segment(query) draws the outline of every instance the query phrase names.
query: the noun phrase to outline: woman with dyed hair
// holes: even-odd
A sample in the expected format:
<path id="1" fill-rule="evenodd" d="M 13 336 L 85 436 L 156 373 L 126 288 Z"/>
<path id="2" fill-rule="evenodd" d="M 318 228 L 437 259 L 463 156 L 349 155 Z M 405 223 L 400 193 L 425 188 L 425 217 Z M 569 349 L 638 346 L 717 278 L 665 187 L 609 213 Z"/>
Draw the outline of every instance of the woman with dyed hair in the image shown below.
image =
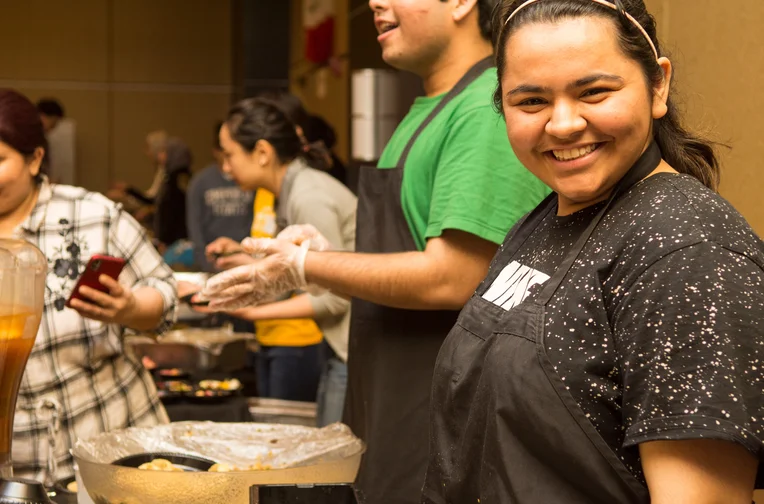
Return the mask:
<path id="1" fill-rule="evenodd" d="M 38 334 L 21 383 L 14 424 L 13 459 L 15 476 L 44 480 L 46 475 L 54 481 L 74 475 L 71 449 L 79 438 L 87 438 L 102 432 L 134 426 L 149 426 L 169 422 L 150 375 L 142 365 L 124 354 L 123 336 L 126 329 L 161 332 L 173 325 L 177 298 L 172 271 L 161 259 L 139 224 L 118 205 L 100 195 L 81 188 L 50 183 L 39 171 L 46 145 L 42 122 L 35 107 L 26 97 L 12 90 L 0 89 L 0 237 L 24 239 L 36 245 L 48 259 L 44 309 Z M 79 290 L 82 299 L 72 300 L 70 307 L 65 304 L 90 258 L 96 253 L 125 259 L 126 263 L 118 282 L 102 274 L 99 280 L 106 292 L 83 286 Z"/>

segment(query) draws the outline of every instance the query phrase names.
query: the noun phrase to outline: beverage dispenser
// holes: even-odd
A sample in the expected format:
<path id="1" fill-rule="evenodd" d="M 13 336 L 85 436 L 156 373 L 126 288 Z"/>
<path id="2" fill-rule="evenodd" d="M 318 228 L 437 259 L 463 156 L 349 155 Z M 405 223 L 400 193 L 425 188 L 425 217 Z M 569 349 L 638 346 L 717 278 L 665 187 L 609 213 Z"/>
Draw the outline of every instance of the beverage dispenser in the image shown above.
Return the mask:
<path id="1" fill-rule="evenodd" d="M 43 310 L 47 264 L 46 258 L 38 248 L 28 242 L 20 240 L 0 239 L 0 503 L 45 503 L 50 502 L 42 485 L 22 480 L 14 480 L 11 456 L 11 447 L 13 436 L 13 422 L 17 397 L 21 380 L 38 331 Z"/>

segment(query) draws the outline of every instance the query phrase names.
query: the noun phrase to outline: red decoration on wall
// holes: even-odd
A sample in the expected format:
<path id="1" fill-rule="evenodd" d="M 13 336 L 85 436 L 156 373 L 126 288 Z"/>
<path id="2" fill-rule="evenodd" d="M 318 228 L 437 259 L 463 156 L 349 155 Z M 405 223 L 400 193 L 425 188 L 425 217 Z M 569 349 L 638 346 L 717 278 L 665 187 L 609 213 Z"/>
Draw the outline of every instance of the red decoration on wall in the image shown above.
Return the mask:
<path id="1" fill-rule="evenodd" d="M 334 50 L 334 27 L 335 23 L 334 0 L 303 0 L 303 24 L 305 31 L 305 57 L 309 62 L 320 64 L 326 63 L 332 57 Z"/>

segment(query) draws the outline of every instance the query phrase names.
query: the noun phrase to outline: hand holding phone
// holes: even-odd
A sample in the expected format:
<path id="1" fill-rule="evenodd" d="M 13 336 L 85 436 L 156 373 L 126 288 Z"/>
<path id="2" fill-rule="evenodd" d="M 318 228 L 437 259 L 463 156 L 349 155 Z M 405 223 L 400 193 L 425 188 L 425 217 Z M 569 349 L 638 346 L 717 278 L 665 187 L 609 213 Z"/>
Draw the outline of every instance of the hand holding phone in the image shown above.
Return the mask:
<path id="1" fill-rule="evenodd" d="M 135 302 L 132 292 L 119 284 L 118 279 L 121 272 L 125 265 L 124 259 L 103 255 L 93 255 L 89 261 L 66 302 L 66 306 L 77 311 L 84 317 L 109 323 L 121 323 L 124 315 Z"/>
<path id="2" fill-rule="evenodd" d="M 209 300 L 196 300 L 192 299 L 198 294 L 198 292 L 194 292 L 181 297 L 180 296 L 179 301 L 188 304 L 193 307 L 202 306 L 206 306 L 209 304 Z"/>

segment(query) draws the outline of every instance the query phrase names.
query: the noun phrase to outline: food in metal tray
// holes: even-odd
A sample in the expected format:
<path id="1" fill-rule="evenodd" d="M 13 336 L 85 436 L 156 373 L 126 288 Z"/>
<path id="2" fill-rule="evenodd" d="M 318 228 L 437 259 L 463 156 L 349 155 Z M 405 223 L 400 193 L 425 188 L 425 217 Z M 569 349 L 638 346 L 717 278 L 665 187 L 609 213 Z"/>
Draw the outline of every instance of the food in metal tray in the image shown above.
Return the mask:
<path id="1" fill-rule="evenodd" d="M 241 467 L 235 466 L 228 464 L 222 463 L 216 464 L 211 467 L 208 472 L 231 472 L 254 471 L 260 471 L 271 470 L 272 466 L 269 464 L 265 464 L 259 461 L 254 464 L 246 467 Z"/>
<path id="2" fill-rule="evenodd" d="M 173 368 L 169 369 L 164 369 L 157 371 L 160 376 L 170 377 L 174 377 L 181 376 L 186 374 L 183 370 L 176 368 Z"/>
<path id="3" fill-rule="evenodd" d="M 164 384 L 163 388 L 165 388 L 171 392 L 192 392 L 194 387 L 190 384 L 182 381 L 168 381 Z"/>
<path id="4" fill-rule="evenodd" d="M 250 471 L 270 470 L 273 467 L 269 464 L 264 464 L 259 459 L 256 463 L 247 467 L 239 467 L 224 463 L 216 463 L 208 469 L 208 472 L 227 472 Z M 140 465 L 137 469 L 152 471 L 179 472 L 184 472 L 182 468 L 176 466 L 166 459 L 157 458 L 149 462 Z M 76 482 L 73 482 L 75 486 L 76 493 Z"/>
<path id="5" fill-rule="evenodd" d="M 241 388 L 241 383 L 238 379 L 232 378 L 234 379 L 218 380 L 203 380 L 199 382 L 199 388 L 207 390 L 217 390 L 232 391 L 237 390 Z"/>
<path id="6" fill-rule="evenodd" d="M 137 469 L 146 470 L 156 471 L 179 472 L 183 472 L 183 469 L 175 466 L 169 461 L 165 459 L 158 458 L 146 463 L 140 465 Z"/>

